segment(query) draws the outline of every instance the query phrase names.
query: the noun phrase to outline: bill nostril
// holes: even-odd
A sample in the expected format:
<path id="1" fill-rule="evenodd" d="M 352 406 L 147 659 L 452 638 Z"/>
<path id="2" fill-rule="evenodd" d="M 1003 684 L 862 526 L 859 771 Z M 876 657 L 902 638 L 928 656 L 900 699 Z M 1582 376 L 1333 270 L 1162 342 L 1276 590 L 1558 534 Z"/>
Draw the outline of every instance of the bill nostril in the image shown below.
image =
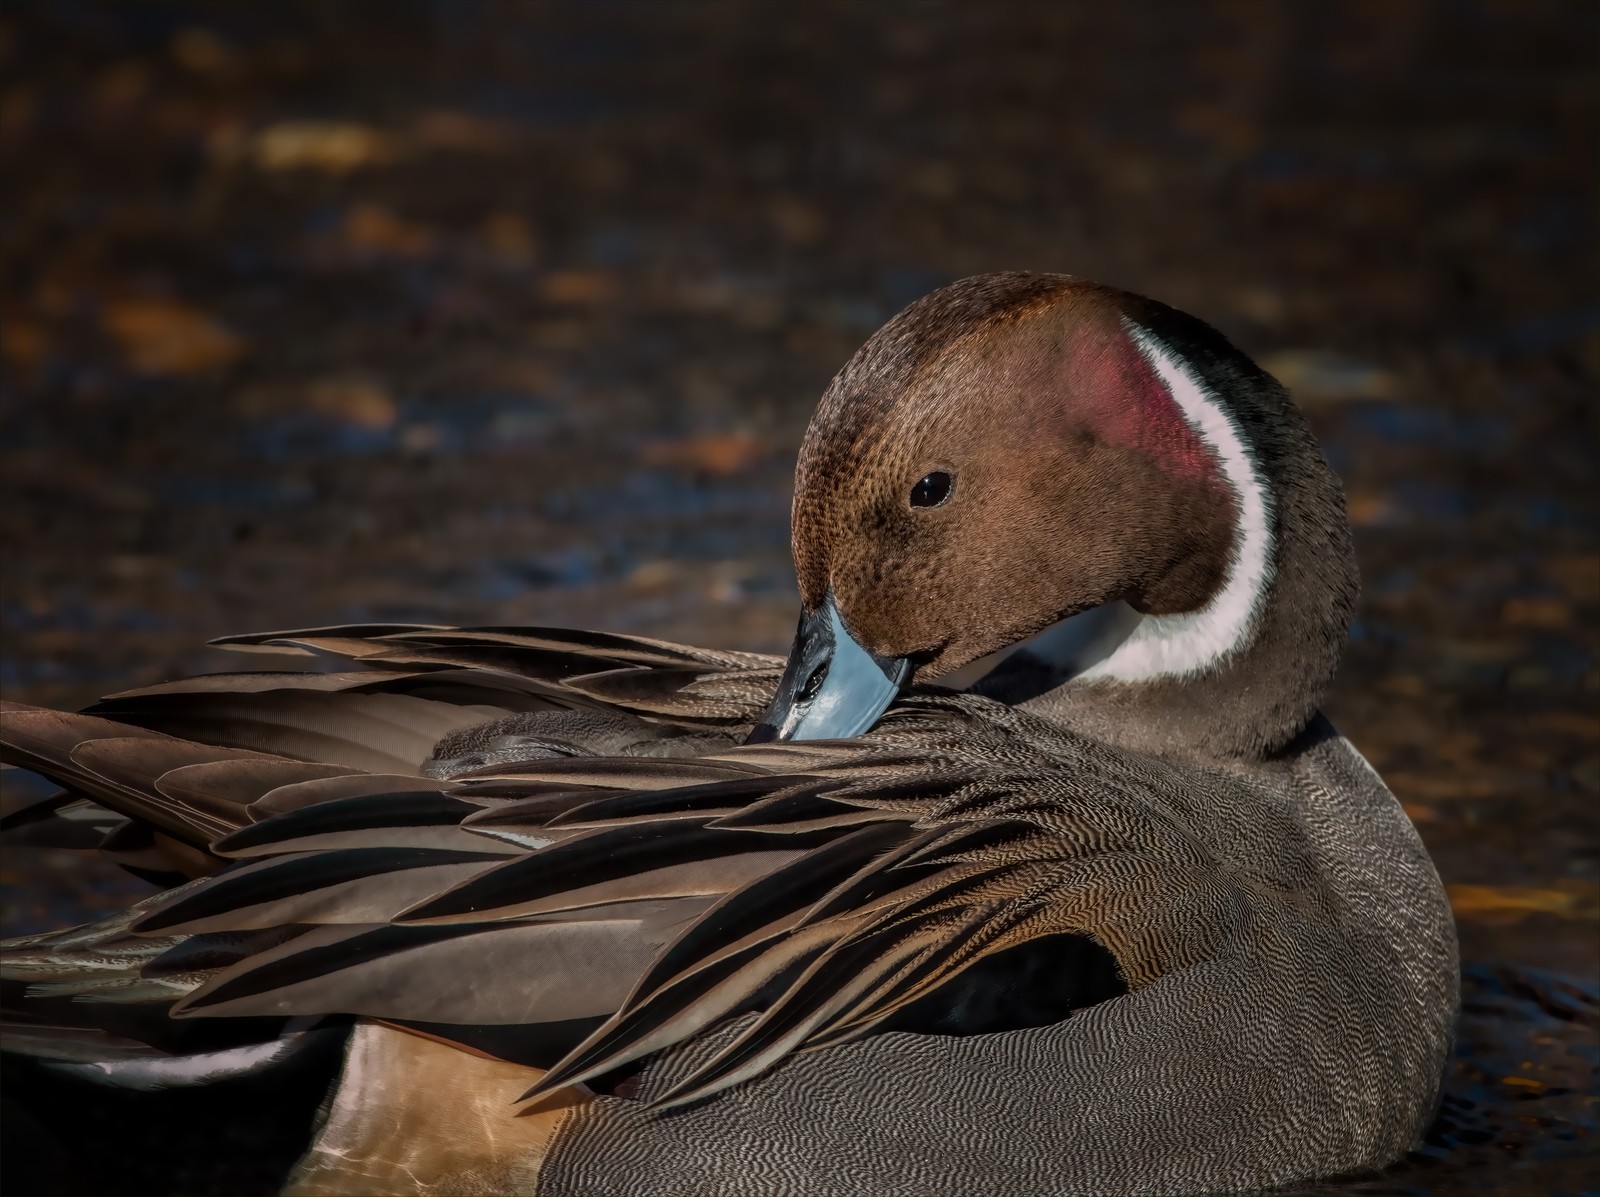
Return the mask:
<path id="1" fill-rule="evenodd" d="M 812 700 L 820 690 L 828 672 L 828 661 L 823 661 L 817 665 L 805 679 L 799 688 L 797 696 L 800 701 L 808 702 Z"/>

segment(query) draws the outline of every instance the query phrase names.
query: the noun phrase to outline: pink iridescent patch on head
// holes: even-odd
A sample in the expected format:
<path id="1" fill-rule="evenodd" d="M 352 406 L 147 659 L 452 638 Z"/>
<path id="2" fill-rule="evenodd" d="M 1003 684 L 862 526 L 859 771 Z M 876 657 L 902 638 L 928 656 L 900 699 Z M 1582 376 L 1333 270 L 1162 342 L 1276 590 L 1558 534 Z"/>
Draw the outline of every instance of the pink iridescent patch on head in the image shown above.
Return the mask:
<path id="1" fill-rule="evenodd" d="M 1087 350 L 1071 363 L 1071 390 L 1078 398 L 1081 413 L 1088 418 L 1098 433 L 1109 443 L 1129 447 L 1159 464 L 1170 477 L 1190 481 L 1221 480 L 1217 460 L 1131 337 L 1120 329 L 1113 339 Z"/>

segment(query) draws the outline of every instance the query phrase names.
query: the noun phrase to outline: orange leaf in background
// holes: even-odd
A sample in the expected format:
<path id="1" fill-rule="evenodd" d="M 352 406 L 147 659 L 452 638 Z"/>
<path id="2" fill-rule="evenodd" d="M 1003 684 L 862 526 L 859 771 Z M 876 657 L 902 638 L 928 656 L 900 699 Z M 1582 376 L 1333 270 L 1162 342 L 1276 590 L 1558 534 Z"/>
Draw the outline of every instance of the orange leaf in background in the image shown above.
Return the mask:
<path id="1" fill-rule="evenodd" d="M 32 122 L 39 108 L 36 94 L 22 85 L 16 85 L 9 88 L 0 97 L 0 141 L 9 142 L 20 136 Z"/>
<path id="2" fill-rule="evenodd" d="M 1378 687 L 1387 693 L 1409 698 L 1417 698 L 1428 695 L 1430 688 L 1426 680 L 1416 675 L 1404 674 L 1394 674 L 1383 679 Z"/>
<path id="3" fill-rule="evenodd" d="M 302 385 L 250 387 L 236 393 L 232 399 L 241 412 L 253 418 L 269 418 L 289 414 L 310 414 L 348 425 L 379 431 L 389 429 L 398 419 L 399 409 L 394 397 L 378 382 L 360 374 L 329 375 Z"/>
<path id="4" fill-rule="evenodd" d="M 111 67 L 101 75 L 90 88 L 88 101 L 102 117 L 114 114 L 136 103 L 148 93 L 151 83 L 150 70 L 146 64 L 138 61 L 127 61 Z"/>
<path id="5" fill-rule="evenodd" d="M 355 123 L 331 121 L 289 121 L 270 125 L 255 135 L 252 146 L 257 164 L 268 171 L 314 169 L 341 175 L 357 168 L 385 163 L 398 156 L 399 148 L 394 138 L 379 130 Z"/>
<path id="6" fill-rule="evenodd" d="M 543 350 L 567 350 L 579 347 L 587 343 L 589 331 L 583 321 L 574 319 L 537 321 L 528 327 L 527 335 L 532 345 Z"/>
<path id="7" fill-rule="evenodd" d="M 1587 553 L 1566 555 L 1548 558 L 1542 564 L 1542 570 L 1560 585 L 1570 598 L 1578 602 L 1600 602 L 1600 554 Z"/>
<path id="8" fill-rule="evenodd" d="M 1255 321 L 1266 324 L 1278 323 L 1284 319 L 1286 308 L 1285 296 L 1279 291 L 1269 287 L 1255 286 L 1240 286 L 1227 291 L 1226 297 L 1231 306 Z"/>
<path id="9" fill-rule="evenodd" d="M 1569 603 L 1561 599 L 1539 598 L 1510 598 L 1503 604 L 1501 619 L 1509 625 L 1553 629 L 1560 629 L 1576 623 L 1577 613 Z"/>
<path id="10" fill-rule="evenodd" d="M 1349 495 L 1347 502 L 1348 517 L 1351 523 L 1358 527 L 1378 526 L 1392 522 L 1398 517 L 1399 511 L 1389 498 L 1381 494 L 1372 492 L 1354 492 Z"/>
<path id="11" fill-rule="evenodd" d="M 652 465 L 694 469 L 721 476 L 731 475 L 749 468 L 761 459 L 766 449 L 759 438 L 747 431 L 698 436 L 646 446 L 642 453 L 643 461 Z"/>
<path id="12" fill-rule="evenodd" d="M 137 298 L 109 302 L 101 315 L 105 331 L 118 343 L 127 365 L 138 373 L 153 375 L 176 375 L 203 372 L 231 364 L 245 351 L 244 341 L 218 321 L 195 308 L 175 300 L 160 298 Z"/>
<path id="13" fill-rule="evenodd" d="M 456 111 L 435 111 L 424 114 L 414 125 L 414 137 L 418 143 L 430 149 L 463 152 L 491 153 L 505 151 L 517 142 L 517 129 L 507 123 Z"/>
<path id="14" fill-rule="evenodd" d="M 1335 352 L 1315 349 L 1290 349 L 1262 358 L 1260 365 L 1302 401 L 1326 400 L 1339 401 L 1385 400 L 1397 398 L 1403 391 L 1400 380 L 1381 366 L 1346 357 Z"/>
<path id="15" fill-rule="evenodd" d="M 1466 884 L 1451 884 L 1446 886 L 1453 911 L 1457 917 L 1493 924 L 1515 923 L 1530 914 L 1543 913 L 1568 918 L 1593 918 L 1600 913 L 1600 887 L 1594 883 L 1576 880 L 1561 880 L 1551 887 L 1493 886 Z"/>
<path id="16" fill-rule="evenodd" d="M 198 74 L 221 76 L 236 72 L 239 68 L 238 55 L 228 43 L 213 31 L 198 27 L 189 27 L 178 32 L 172 39 L 169 48 L 175 60 L 185 68 Z"/>
<path id="17" fill-rule="evenodd" d="M 312 383 L 305 392 L 308 407 L 320 415 L 352 425 L 377 431 L 385 430 L 394 424 L 399 412 L 395 401 L 386 390 L 373 381 L 359 377 L 334 377 Z"/>
<path id="18" fill-rule="evenodd" d="M 342 230 L 344 239 L 351 248 L 365 252 L 404 258 L 423 257 L 433 246 L 433 234 L 425 227 L 402 217 L 383 205 L 368 202 L 355 205 L 346 216 Z"/>
<path id="19" fill-rule="evenodd" d="M 785 240 L 798 245 L 811 245 L 819 242 L 826 232 L 826 223 L 820 212 L 813 206 L 797 199 L 785 198 L 775 203 L 771 210 L 772 221 L 779 233 Z"/>
<path id="20" fill-rule="evenodd" d="M 554 272 L 545 276 L 540 285 L 542 297 L 551 302 L 563 304 L 590 304 L 604 301 L 612 297 L 616 290 L 615 280 L 611 275 L 597 271 L 569 270 Z"/>
<path id="21" fill-rule="evenodd" d="M 517 263 L 525 263 L 532 260 L 536 253 L 537 243 L 526 220 L 516 213 L 502 211 L 493 213 L 482 222 L 481 231 L 484 240 L 490 250 L 502 259 Z"/>
<path id="22" fill-rule="evenodd" d="M 914 164 L 909 172 L 907 180 L 914 191 L 932 200 L 946 200 L 958 194 L 961 186 L 961 174 L 952 162 L 941 160 L 932 160 Z"/>
<path id="23" fill-rule="evenodd" d="M 1469 763 L 1469 769 L 1436 769 L 1429 771 L 1392 770 L 1383 774 L 1388 786 L 1402 801 L 1425 800 L 1436 802 L 1452 802 L 1468 799 L 1494 798 L 1519 793 L 1524 779 L 1513 771 L 1498 770 L 1478 763 Z"/>
<path id="24" fill-rule="evenodd" d="M 0 356 L 25 369 L 34 367 L 49 349 L 50 339 L 40 324 L 24 319 L 7 317 L 0 321 Z"/>
<path id="25" fill-rule="evenodd" d="M 1577 711 L 1553 711 L 1530 717 L 1530 721 L 1539 729 L 1561 735 L 1568 735 L 1586 739 L 1600 738 L 1600 714 Z"/>

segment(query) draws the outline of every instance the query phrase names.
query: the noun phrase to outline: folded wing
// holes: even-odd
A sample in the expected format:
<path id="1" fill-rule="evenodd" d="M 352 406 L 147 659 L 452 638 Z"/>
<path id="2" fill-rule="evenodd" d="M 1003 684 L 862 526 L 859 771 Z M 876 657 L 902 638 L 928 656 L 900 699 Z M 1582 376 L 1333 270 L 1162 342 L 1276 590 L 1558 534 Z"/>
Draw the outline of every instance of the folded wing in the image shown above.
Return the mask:
<path id="1" fill-rule="evenodd" d="M 56 810 L 88 798 L 129 821 L 111 834 L 159 836 L 177 871 L 197 878 L 98 928 L 14 944 L 5 975 L 25 988 L 12 1010 L 52 997 L 137 1002 L 175 1023 L 352 1016 L 386 1020 L 547 1072 L 536 1091 L 604 1077 L 735 1017 L 753 1015 L 742 1031 L 656 1101 L 694 1101 L 762 1072 L 794 1053 L 888 1029 L 982 1030 L 1054 1020 L 1172 968 L 1165 944 L 1204 942 L 1205 935 L 1164 933 L 1163 920 L 1194 919 L 1196 909 L 1161 911 L 1139 895 L 1204 892 L 1209 861 L 1161 811 L 1172 804 L 1120 767 L 1125 801 L 1107 789 L 1096 747 L 979 698 L 928 691 L 903 701 L 868 737 L 830 744 L 735 746 L 770 694 L 776 661 L 606 635 L 382 626 L 281 633 L 232 643 L 345 657 L 361 668 L 342 672 L 217 675 L 118 695 L 77 716 L 9 706 L 0 737 L 7 759 L 52 777 L 68 789 Z M 694 757 L 541 756 L 444 779 L 418 776 L 438 740 L 491 719 L 573 709 L 619 710 L 674 731 L 712 732 L 714 751 Z M 1190 868 L 1201 884 L 1151 886 L 1151 873 Z M 123 1035 L 133 1023 L 106 1018 L 99 1029 Z M 999 992 L 1003 1011 L 970 1015 Z"/>

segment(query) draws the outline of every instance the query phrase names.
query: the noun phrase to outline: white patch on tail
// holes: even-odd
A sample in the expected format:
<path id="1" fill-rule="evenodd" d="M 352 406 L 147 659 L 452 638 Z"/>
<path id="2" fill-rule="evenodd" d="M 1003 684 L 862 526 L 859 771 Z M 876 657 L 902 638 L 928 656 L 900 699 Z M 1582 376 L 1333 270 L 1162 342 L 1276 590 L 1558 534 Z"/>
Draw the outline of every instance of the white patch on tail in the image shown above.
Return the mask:
<path id="1" fill-rule="evenodd" d="M 1135 682 L 1190 676 L 1206 670 L 1250 640 L 1272 572 L 1271 514 L 1267 489 L 1236 425 L 1216 399 L 1183 363 L 1145 329 L 1125 320 L 1130 336 L 1164 384 L 1192 428 L 1215 455 L 1234 494 L 1238 514 L 1233 555 L 1222 586 L 1203 609 L 1185 614 L 1143 616 L 1125 640 L 1109 655 L 1078 674 L 1079 678 Z"/>
<path id="2" fill-rule="evenodd" d="M 157 1091 L 169 1088 L 196 1086 L 258 1073 L 292 1054 L 299 1045 L 297 1038 L 287 1038 L 206 1053 L 176 1056 L 159 1056 L 90 1062 L 45 1061 L 47 1067 L 113 1087 L 145 1091 Z"/>

